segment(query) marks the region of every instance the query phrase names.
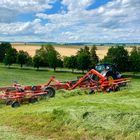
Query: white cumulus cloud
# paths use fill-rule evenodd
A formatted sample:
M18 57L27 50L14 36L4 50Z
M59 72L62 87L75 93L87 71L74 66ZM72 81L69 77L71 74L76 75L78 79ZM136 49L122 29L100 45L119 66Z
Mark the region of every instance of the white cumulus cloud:
M52 0L1 0L0 3L0 7L4 7L4 8L16 10L22 12L26 12L33 11L35 12L40 11L51 8L51 5L48 4L54 1Z
M94 4L95 0L61 0L61 4L67 7L67 11L63 12L59 12L51 14L45 14L44 10L52 7L48 4L53 1L47 0L22 0L24 1L16 0L11 1L5 0L1 0L0 4L5 2L5 6L2 8L9 8L13 5L15 11L20 11L23 7L23 10L30 12L34 11L36 18L32 21L25 22L5 23L0 23L0 34L9 34L13 35L22 34L24 35L23 39L28 39L24 36L27 34L31 36L30 40L31 39L38 41L48 41L69 42L77 42L81 41L90 42L140 42L140 4L139 0L113 0L97 8L91 9L86 9L92 4ZM0 16L1 18L1 13Z

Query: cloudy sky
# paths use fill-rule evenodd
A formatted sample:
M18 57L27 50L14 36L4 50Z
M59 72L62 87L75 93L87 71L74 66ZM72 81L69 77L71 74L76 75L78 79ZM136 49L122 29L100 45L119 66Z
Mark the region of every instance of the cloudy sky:
M140 42L140 0L0 0L0 41L7 41L38 41L69 42L101 42Z

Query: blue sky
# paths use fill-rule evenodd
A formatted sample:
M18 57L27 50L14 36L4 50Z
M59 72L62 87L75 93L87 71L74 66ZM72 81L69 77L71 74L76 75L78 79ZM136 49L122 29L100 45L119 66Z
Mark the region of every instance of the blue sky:
M140 42L140 0L11 0L0 0L0 41L22 41L26 42L30 41L63 42L93 42L97 43L108 42Z

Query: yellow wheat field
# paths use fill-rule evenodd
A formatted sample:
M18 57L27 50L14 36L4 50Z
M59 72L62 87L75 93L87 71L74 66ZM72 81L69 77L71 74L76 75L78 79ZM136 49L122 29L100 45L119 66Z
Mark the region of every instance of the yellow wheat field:
M67 56L75 55L80 48L81 47L85 47L83 46L71 46L58 45L54 46L57 51L59 52L62 57ZM16 48L18 51L20 50L26 51L30 54L28 55L34 56L36 51L36 50L41 48L42 47L38 45L18 44L14 44L16 43L12 44L12 47ZM100 60L101 58L102 60L107 53L109 46L97 46L97 52L96 50L98 57L99 55ZM127 47L127 50L130 52L132 49L133 48Z

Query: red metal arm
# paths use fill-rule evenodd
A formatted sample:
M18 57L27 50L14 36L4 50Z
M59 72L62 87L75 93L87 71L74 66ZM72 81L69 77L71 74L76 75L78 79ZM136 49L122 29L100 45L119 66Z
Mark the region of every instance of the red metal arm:
M102 82L106 80L107 80L104 76L97 71L93 69L91 70L78 80L70 89L71 90L75 88L81 84L90 74L93 74L99 77L101 79L98 81Z
M55 83L60 84L60 81L56 80L54 76L52 76L46 85L45 83L45 87L46 86L50 85L51 82L57 82Z

